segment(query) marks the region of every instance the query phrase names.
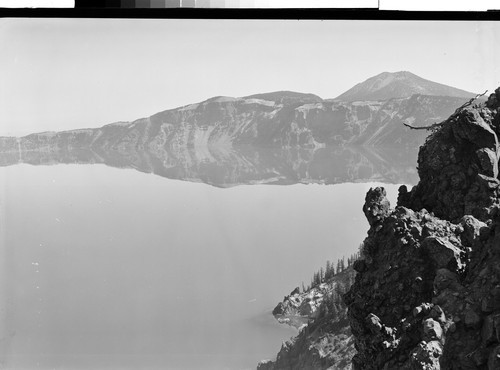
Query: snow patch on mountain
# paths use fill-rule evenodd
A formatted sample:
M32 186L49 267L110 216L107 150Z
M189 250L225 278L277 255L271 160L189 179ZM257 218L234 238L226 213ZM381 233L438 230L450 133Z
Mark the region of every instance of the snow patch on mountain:
M273 101L266 100L262 99L250 98L246 98L248 99L244 99L243 102L245 104L258 104L267 106L272 107L276 105L277 104Z
M197 109L199 105L198 103L194 103L196 104L191 104L180 108L177 110L182 111L188 111Z

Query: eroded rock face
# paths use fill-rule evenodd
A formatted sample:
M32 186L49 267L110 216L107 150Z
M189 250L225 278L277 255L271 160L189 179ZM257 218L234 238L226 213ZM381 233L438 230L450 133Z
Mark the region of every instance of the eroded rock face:
M398 204L413 209L420 209L425 208L434 212L437 217L457 222L463 215L471 215L480 220L488 220L497 214L499 206L499 197L498 162L500 153L498 140L500 119L497 113L498 107L497 95L500 96L500 89L497 90L483 107L467 107L454 116L437 131L430 135L426 142L419 151L418 162L419 184L409 193L404 186L400 190Z
M363 207L363 211L369 223L372 227L380 224L383 219L388 215L390 206L389 202L386 198L386 192L384 188L377 187L377 188L369 190L367 194L365 199L365 203Z
M351 289L344 297L357 352L353 360L353 369L500 369L500 223L499 208L498 149L500 88L482 106L466 108L454 115L431 135L418 154L420 183L409 192L404 186L400 190L398 204L393 210L389 209L383 188L373 189L368 193L364 210L370 225L365 243L363 259L356 263L358 273Z

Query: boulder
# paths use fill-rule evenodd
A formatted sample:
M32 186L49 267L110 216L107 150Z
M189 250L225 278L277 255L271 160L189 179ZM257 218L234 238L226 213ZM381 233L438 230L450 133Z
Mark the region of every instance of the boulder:
M474 144L480 148L487 147L495 150L497 149L498 141L497 136L490 123L485 122L480 113L477 109L467 108L460 112L457 119L451 127L453 133L461 145Z
M371 226L375 225L379 223L388 215L390 207L390 203L386 197L386 192L384 188L380 187L375 187L377 188L370 189L367 194L365 199L365 203L363 207L363 211L368 221Z
M443 352L443 348L440 342L435 340L428 342L424 341L420 342L410 355L409 362L409 369L414 370L440 370L441 368L439 363L439 359Z
M451 243L449 239L443 237L429 236L423 240L421 247L429 254L430 261L439 269L452 268L450 269L455 270L463 268L463 264L460 258L462 252L460 248Z
M478 157L481 170L482 174L494 178L498 178L498 160L497 155L495 150L488 148L481 148L476 151L477 158Z
M424 332L423 338L425 341L438 340L442 340L443 330L439 322L431 318L429 318L423 321L423 334Z
M453 290L457 290L461 286L458 282L458 275L445 268L441 268L436 271L436 275L434 279L434 289L439 292L445 289L449 288Z
M367 325L370 330L375 334L379 333L382 331L383 327L379 317L372 313L371 313L367 316L366 321Z
M474 309L470 308L465 311L464 318L464 322L466 326L467 327L476 329L481 326L481 321L482 321L481 317Z

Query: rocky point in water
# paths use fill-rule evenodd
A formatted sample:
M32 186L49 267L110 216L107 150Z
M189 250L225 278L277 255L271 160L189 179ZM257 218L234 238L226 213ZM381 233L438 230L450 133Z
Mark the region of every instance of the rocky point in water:
M299 288L295 289L280 302L273 311L273 315L281 323L287 324L299 329L298 335L290 340L283 343L275 361L267 360L259 362L258 370L298 369L351 369L351 359L355 353L353 336L350 331L346 307L342 300L341 296L349 287L352 283L355 273L351 265L318 285L309 288L301 292Z
M500 120L500 87L491 95L485 104L462 106L444 122L436 126L420 150L418 160L419 183L409 192L404 185L400 188L397 207L391 209L383 188L370 189L363 209L370 226L361 257L353 266L357 273L354 284L344 297L357 352L353 359L353 368L361 370L376 369L500 369L500 183L498 175Z
M310 320L296 338L284 344L275 361L263 361L257 369L346 369L369 370L424 369L428 370L447 369L500 369L500 184L498 171L500 122L500 88L491 95L486 103L462 105L445 121L432 127L433 131L419 151L418 161L419 183L410 191L404 186L400 187L397 207L391 209L384 188L373 188L367 193L363 210L370 226L360 257L352 266L356 276L351 288L344 296L345 310ZM287 319L301 310L308 292L300 294L295 290L275 309ZM346 350L320 344L336 343Z

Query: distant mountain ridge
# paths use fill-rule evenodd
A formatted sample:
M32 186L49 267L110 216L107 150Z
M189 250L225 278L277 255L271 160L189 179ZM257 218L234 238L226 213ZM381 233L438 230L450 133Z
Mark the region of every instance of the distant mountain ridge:
M365 101L324 100L317 95L286 91L271 92L238 98L221 96L211 98L205 101L167 110L130 122L116 122L97 128L32 134L19 138L0 138L0 152L50 152L80 150L98 153L107 153L107 157L116 157L110 152L129 153L145 153L156 158L182 158L189 163L192 157L210 162L235 148L246 146L271 149L304 148L314 149L329 146L339 146L355 145L389 147L398 146L417 148L423 143L427 134L426 130L412 131L403 126L404 121L416 126L430 125L447 117L470 96L469 92L456 96L412 94L408 97L399 97L397 88L401 81L414 81L411 90L405 89L405 93L417 91L436 93L461 91L425 80L406 71L393 74L384 73L372 78L379 82L381 76L385 76L377 86L375 82L358 84L353 89L360 93L362 88L370 99ZM374 101L373 92L392 91L391 99Z
M302 93L290 91L275 91L277 92L261 93L243 97L243 99L260 99L270 101L274 101L279 104L300 103L316 103L323 102L322 98L314 94L308 93Z
M384 72L368 79L356 85L333 100L346 101L375 101L386 100L394 98L406 98L416 94L438 96L445 96L465 98L473 98L476 94L442 84L427 80L407 71L393 72Z

